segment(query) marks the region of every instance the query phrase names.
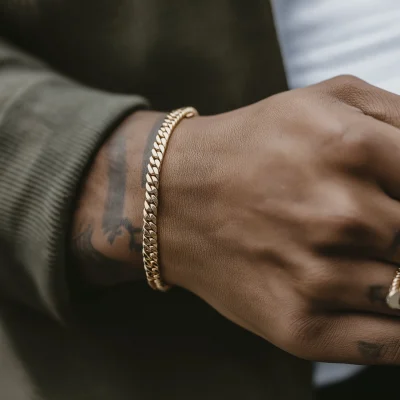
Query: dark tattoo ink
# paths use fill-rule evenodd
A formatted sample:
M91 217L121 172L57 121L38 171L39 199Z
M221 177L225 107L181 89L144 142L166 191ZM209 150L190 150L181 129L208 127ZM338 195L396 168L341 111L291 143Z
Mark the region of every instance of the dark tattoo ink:
M116 230L111 233L115 235L113 239L114 240L116 236L122 235L122 229L124 229L128 232L129 236L129 248L131 251L142 252L142 228L135 228L128 218L123 218L125 219L120 220L118 224L113 228ZM110 244L114 243L109 240Z
M107 235L109 241L111 245L117 236L121 235L122 233L118 222L123 219L126 184L126 138L122 135L118 135L110 145L109 152L108 187L108 191L102 223L103 232Z
M372 304L377 303L382 303L386 304L386 297L388 293L388 288L380 285L373 285L368 288L368 292L367 296L369 300Z
M119 135L110 144L109 152L108 187L108 191L103 218L102 223L102 227L103 231L106 236L109 243L113 244L115 240L118 236L122 236L125 230L128 234L130 238L129 245L130 250L140 252L142 248L141 240L136 237L141 235L141 228L135 228L128 218L124 218L124 211L127 177L126 148L126 139L123 135Z
M372 343L363 341L358 341L357 344L359 353L367 360L372 361L374 361L380 358L384 345L376 343Z
M148 136L146 144L144 151L142 166L142 177L141 186L144 188L146 184L147 164L148 166L149 159L151 155L154 142L158 132L165 118L165 116L163 116L155 123L151 130L149 135Z
M111 283L120 280L125 276L129 275L131 279L143 279L143 273L142 268L132 268L132 264L110 258L101 253L93 246L92 239L94 229L92 224L88 224L86 228L73 238L73 243L74 251L78 256L79 260L84 264L87 270L93 266L94 276L98 277L102 281Z
M79 253L81 256L89 261L94 262L98 265L102 267L110 267L114 268L126 264L107 257L95 249L92 243L92 238L94 230L93 226L90 224L74 238L74 245L77 250L79 250Z

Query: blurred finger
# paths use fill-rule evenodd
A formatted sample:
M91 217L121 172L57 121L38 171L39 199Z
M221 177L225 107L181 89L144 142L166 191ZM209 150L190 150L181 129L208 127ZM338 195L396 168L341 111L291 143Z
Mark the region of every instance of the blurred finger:
M303 329L302 336L307 335L307 344L301 348L299 356L318 361L371 365L400 365L400 320L394 317L376 316L368 314L333 314L318 318L318 325L310 322L308 331Z

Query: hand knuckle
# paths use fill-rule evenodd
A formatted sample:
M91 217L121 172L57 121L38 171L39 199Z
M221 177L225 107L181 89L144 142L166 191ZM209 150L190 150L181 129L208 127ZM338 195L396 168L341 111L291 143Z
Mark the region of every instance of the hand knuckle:
M334 233L338 233L340 235L345 234L350 234L356 232L364 231L368 229L368 227L358 210L357 212L355 207L348 206L344 209L337 213L333 213L329 218L329 222L330 228Z
M343 160L347 163L349 162L353 164L361 165L365 166L370 156L371 149L373 149L375 138L371 131L363 127L356 126L351 126L345 130L341 136L339 136L340 142L340 149L343 155Z
M334 225L332 234L335 239L335 242L339 245L359 245L364 244L364 245L372 243L375 236L375 231L374 227L369 225L367 221L363 220L360 215L350 215L348 216L344 215L338 218L336 225Z
M357 77L350 75L341 75L328 81L328 86L334 95L345 101L347 104L352 105L363 112L364 114L372 117L377 120L384 121L397 127L400 116L400 111L399 107L400 101L400 97L394 94L378 88Z
M342 74L330 79L330 83L337 87L346 88L350 88L359 87L365 84L365 81L353 75L349 74Z
M338 282L337 274L335 274L335 265L328 263L320 268L309 269L309 276L306 283L303 282L303 287L298 289L308 299L313 309L320 309L318 310L326 309L331 304L337 289L340 288L340 282Z
M354 175L365 171L369 168L371 160L377 150L376 141L378 136L367 126L358 122L351 122L346 124L340 132L335 135L332 135L333 138L330 143L332 145L328 148L329 154L328 152L327 162L331 164L336 170L344 171L347 175L350 174Z
M368 94L371 90L372 86L366 82L359 78L351 75L341 75L327 81L327 89L330 94L341 101L344 101L346 104L351 105L357 109L364 109L361 105L366 103L369 96Z
M331 204L326 206L326 209L309 221L311 229L308 230L308 239L313 247L317 249L322 249L353 241L359 235L364 235L370 232L371 228L368 222L368 218L365 217L358 201L352 198L351 194L345 193L341 196L337 194L335 200Z

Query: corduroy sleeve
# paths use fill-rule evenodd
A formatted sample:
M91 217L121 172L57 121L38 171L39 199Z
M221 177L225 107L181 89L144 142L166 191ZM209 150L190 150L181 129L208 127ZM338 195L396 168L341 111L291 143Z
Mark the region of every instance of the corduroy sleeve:
M72 205L81 179L93 156L121 119L138 108L146 107L146 101L138 96L116 95L81 86L55 73L39 62L0 39L0 287L1 295L10 296L35 308L44 310L59 319L69 302L69 292L66 280L68 232L72 216Z

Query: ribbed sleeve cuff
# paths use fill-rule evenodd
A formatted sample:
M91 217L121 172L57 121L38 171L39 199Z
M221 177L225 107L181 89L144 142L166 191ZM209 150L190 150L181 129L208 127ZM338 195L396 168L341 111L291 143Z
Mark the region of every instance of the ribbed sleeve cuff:
M147 107L146 101L138 96L114 95L82 87L54 77L38 81L13 100L0 118L0 237L5 245L9 261L15 269L7 274L12 292L24 302L45 309L59 320L68 312L69 295L66 277L66 267L68 235L72 217L72 205L83 175L97 151L105 140L123 118L137 109Z

